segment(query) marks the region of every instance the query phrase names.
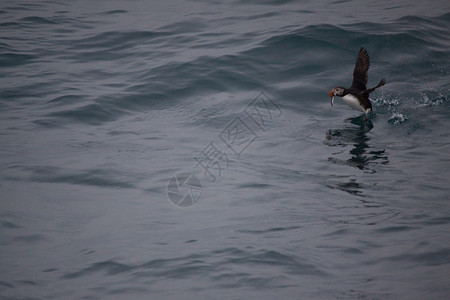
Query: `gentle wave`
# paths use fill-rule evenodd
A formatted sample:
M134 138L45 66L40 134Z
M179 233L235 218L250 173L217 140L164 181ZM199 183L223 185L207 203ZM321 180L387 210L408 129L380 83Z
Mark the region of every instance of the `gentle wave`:
M279 87L276 92L289 101L308 101L312 98L319 97L324 93L322 85L323 77L328 77L331 82L338 82L347 77L346 72L339 72L340 67L335 63L341 57L346 57L347 65L345 70L350 71L355 50L361 45L378 50L372 54L372 60L376 61L375 68L370 77L373 81L377 75L387 77L390 86L404 86L405 74L418 73L419 77L436 80L436 89L444 94L435 103L447 103L448 87L442 76L448 76L448 67L436 64L435 69L429 69L431 61L444 61L447 56L448 41L445 29L449 23L450 15L446 14L437 18L403 17L395 22L387 24L359 23L344 26L312 25L283 34L271 37L247 50L234 55L210 56L199 57L188 62L172 62L146 70L138 70L132 76L138 81L123 82L113 87L117 92L113 95L96 99L94 104L88 104L80 108L63 108L62 97L58 103L60 107L46 117L53 119L70 120L92 125L97 125L116 120L125 114L127 110L155 109L161 104L163 108L177 104L176 98L206 97L219 93L235 93L240 91L259 90L265 88L263 82L270 82L270 86L275 87L291 81L303 86L302 91L308 98L294 96L295 89ZM182 45L182 36L188 33L184 28L200 28L202 24L188 24L184 23L167 26L157 31L125 32L111 31L76 40L66 41L60 54L55 52L40 56L38 51L36 55L14 53L15 49L8 44L9 53L1 53L0 61L3 67L15 67L28 65L44 60L53 60L52 56L61 56L63 61L80 63L94 61L116 61L125 60L124 66L129 66L127 73L132 74L132 62L126 62L128 56L135 50L141 54L143 45L151 45L157 49L170 44ZM414 91L422 89L419 83L407 79L408 89ZM94 70L99 74L93 76L117 76L110 70ZM53 23L37 17L27 17L26 21ZM159 56L158 52L145 54L150 58ZM196 41L185 41L193 48ZM216 43L202 47L217 47ZM410 56L412 50L420 56ZM395 53L391 52L387 49L396 49ZM55 85L62 84L55 79ZM346 40L344 48L341 41ZM7 89L4 94L12 91Z

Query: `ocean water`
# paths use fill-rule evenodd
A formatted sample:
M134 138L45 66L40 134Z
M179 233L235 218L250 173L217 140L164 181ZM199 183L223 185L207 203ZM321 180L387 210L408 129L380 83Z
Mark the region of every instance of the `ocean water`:
M357 1L50 1L2 1L0 5L0 299L446 299L450 293L450 76L450 3L446 1L368 1L363 5ZM369 88L385 77L389 83L370 95L376 113L367 120L337 97L333 108L327 93L335 86L350 86L356 55L362 46L370 53Z

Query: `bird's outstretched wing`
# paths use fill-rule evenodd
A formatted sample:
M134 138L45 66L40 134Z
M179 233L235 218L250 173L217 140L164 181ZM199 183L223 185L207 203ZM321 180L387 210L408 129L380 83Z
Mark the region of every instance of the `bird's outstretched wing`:
M362 91L367 89L366 86L368 81L368 77L367 73L369 69L370 65L370 60L369 55L366 49L362 47L361 47L358 54L356 61L354 70L353 75L353 81L350 90Z

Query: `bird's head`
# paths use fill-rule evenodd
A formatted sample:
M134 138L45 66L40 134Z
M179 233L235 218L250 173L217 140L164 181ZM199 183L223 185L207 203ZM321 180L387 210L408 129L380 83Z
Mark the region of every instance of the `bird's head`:
M329 97L331 98L331 104L333 107L334 103L334 97L337 96L342 96L344 92L344 88L342 87L337 87L333 88L329 93Z

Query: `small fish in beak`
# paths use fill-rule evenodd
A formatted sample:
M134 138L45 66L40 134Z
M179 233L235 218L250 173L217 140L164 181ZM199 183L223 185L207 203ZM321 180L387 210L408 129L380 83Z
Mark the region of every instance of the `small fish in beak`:
M333 108L334 104L334 93L333 95L334 89L333 89L329 92L329 96L331 99L331 105Z

